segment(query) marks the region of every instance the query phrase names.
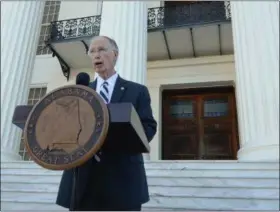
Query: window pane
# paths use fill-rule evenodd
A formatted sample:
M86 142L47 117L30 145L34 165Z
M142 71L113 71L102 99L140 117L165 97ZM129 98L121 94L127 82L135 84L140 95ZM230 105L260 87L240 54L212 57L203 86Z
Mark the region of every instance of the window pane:
M55 13L56 8L53 4L51 7L50 5L49 13L52 13L50 14Z
M29 92L29 94L28 99L32 99L34 95L34 89L32 87Z
M187 118L194 117L193 110L193 101L191 100L173 100L170 107L169 112L171 116L178 118L184 118L189 117Z
M35 90L34 100L35 99L40 99L41 95L41 92L42 88L39 88Z
M23 138L22 137L20 144L20 150L24 150L25 146Z
M46 94L47 88L42 88L41 91L41 96L45 96Z
M228 104L228 100L226 99L212 99L210 100L205 100L204 103L204 117L216 117L227 116L228 114L229 108Z
M28 152L25 152L24 157L25 162L26 161L31 160L30 156L29 156Z
M44 15L47 15L49 12L50 7L49 6L45 6L44 11Z

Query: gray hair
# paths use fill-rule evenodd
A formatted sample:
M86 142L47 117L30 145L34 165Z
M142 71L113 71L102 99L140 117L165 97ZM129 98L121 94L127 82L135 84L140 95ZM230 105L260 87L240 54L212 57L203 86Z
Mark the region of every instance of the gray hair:
M115 52L116 51L118 53L119 53L119 49L117 44L115 40L107 36L103 36L99 35L101 36L96 36L92 38L90 43L93 43L96 39L100 38L104 38L108 40L109 42L109 43Z

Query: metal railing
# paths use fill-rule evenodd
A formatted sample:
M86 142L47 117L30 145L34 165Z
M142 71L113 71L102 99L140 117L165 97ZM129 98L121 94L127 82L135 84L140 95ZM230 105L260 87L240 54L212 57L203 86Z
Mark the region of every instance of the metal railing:
M53 22L52 21L51 26L50 41L61 41L69 39L76 38L89 37L99 35L100 26L101 22L101 17L100 15L98 16L91 16L73 19L62 20Z
M206 24L221 22L227 22L231 21L230 5L229 2L225 2L213 1L209 2L205 1L203 2L199 2L188 4L182 6L166 7L148 8L148 31L152 31L186 26ZM56 21L51 23L50 31L51 30L49 42L56 42L75 38L90 37L98 35L100 30L101 19L101 15L96 16L92 16L72 19Z
M208 2L207 1L192 3L181 6L166 7L150 8L148 14L148 30L156 30L160 29L173 28L185 26L189 26L207 24L221 22L227 22L231 21L230 6L229 2L213 1Z

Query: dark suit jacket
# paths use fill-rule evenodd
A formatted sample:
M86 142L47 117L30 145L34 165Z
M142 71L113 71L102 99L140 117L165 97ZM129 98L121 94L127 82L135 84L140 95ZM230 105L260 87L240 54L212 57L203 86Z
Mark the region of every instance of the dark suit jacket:
M128 208L143 204L149 201L149 195L146 176L142 154L131 154L102 152L101 160L98 164L94 158L77 168L78 172L78 176L76 179L77 196L75 205L78 210L80 202L85 198L85 194L90 186L89 183L97 182L96 187L101 188L95 193L102 192L96 195L102 194L106 196L112 205L115 205L120 208ZM139 115L149 142L152 140L156 132L157 124L153 117L152 113L150 96L147 87L118 77L115 86L110 103L128 102L132 103ZM61 206L68 208L70 208L72 193L73 170L67 170L63 172L56 203ZM90 87L95 90L96 88L96 80L90 84ZM120 132L120 138L116 138L116 142L126 133L124 132ZM94 202L94 197L89 197L93 200L88 200ZM94 175L89 175L92 171Z

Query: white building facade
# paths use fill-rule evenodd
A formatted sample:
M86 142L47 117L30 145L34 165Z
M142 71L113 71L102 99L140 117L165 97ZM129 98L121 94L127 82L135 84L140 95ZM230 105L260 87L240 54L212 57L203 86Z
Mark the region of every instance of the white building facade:
M263 2L240 1L224 2L206 2L122 1L118 2L100 1L32 1L20 2L2 2L1 13L1 115L1 161L29 160L20 138L21 132L11 121L16 105L34 104L47 93L58 87L75 83L75 77L80 72L88 72L93 80L94 74L90 59L86 54L91 37L98 35L106 35L116 40L120 50L120 55L116 69L123 78L144 84L148 87L151 96L153 113L158 123L158 131L151 144L151 153L145 158L152 162L161 161L198 162L217 163L214 161L255 162L279 163L279 7L277 1Z

